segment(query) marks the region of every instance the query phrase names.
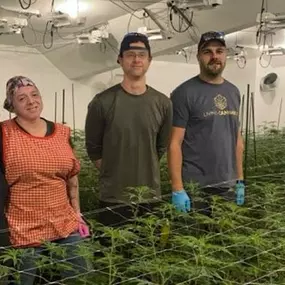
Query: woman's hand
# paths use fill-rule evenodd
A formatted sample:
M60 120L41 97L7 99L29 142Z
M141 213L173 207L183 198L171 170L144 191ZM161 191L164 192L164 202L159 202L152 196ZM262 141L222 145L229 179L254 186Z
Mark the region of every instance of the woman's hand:
M89 228L88 226L82 217L81 213L80 215L79 213L79 225L78 230L80 234L80 236L84 238L89 236L90 234Z

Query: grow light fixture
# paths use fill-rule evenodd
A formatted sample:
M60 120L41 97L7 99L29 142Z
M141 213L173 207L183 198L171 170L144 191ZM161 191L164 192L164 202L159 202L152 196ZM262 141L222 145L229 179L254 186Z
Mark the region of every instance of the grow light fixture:
M107 29L104 27L99 27L101 28L96 28L84 33L82 33L76 36L78 44L94 44L101 43L103 39L107 39L109 37L109 33Z
M5 19L3 18L1 19L0 20L0 35L7 34L5 35L14 34L20 34L23 27L25 27L29 24L28 23L27 19L17 18L9 18Z
M90 43L89 37L90 39L90 35L89 33L85 34L87 33L76 36L77 42L79 44L85 44Z
M22 15L28 17L34 16L39 17L41 17L41 15L39 11L38 10L34 10L30 9L27 11L28 10L18 9L8 7L0 6L0 10L5 11L3 12L8 12L9 14L18 15Z
M165 35L164 31L162 31L159 29L148 30L147 27L141 27L139 28L138 29L138 33L140 33L145 34L148 38L150 40L159 40L168 39L168 37L169 36Z
M176 6L180 9L192 9L199 10L212 9L223 4L223 0L175 0L174 2Z
M285 21L285 14L275 14L268 12L264 12L261 14L259 13L258 12L256 21L259 23L264 22L262 23L266 23L277 24Z
M63 13L59 11L60 12L52 12L50 18L50 19L53 23L54 27L58 28L69 27L76 27L84 25L86 21L86 17L82 17L72 18L67 13Z
M156 40L171 39L172 37L172 33L158 20L153 12L146 8L144 8L145 13L149 16L158 27L158 29L153 29L149 30L146 26L138 28L138 32L144 34L148 37L149 40Z
M260 13L257 14L256 22L262 25L262 31L264 32L268 32L272 30L276 30L283 29L285 28L285 14L275 14L268 12L263 12L262 14Z
M65 2L59 5L55 8L55 11L59 11L63 13L68 14L70 17L74 19L78 17L81 12L85 12L88 8L88 7L87 3L79 1L80 0L65 0Z
M265 54L271 56L280 56L285 55L285 49L281 47L276 47L278 48L271 47L264 51Z
M154 35L156 34L149 36L148 35L148 39L151 40L160 40L164 39L163 35L161 34Z
M235 46L237 47L231 47L227 49L227 58L230 59L238 60L240 57L244 57L245 55L245 53L244 48L240 46Z

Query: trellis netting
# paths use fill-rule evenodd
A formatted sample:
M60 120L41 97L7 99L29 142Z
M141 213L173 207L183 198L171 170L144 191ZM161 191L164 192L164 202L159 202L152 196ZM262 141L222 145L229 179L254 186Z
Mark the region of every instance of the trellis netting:
M177 285L186 284L200 285L215 284L223 285L244 284L285 284L285 200L284 190L285 172L285 142L283 133L268 127L256 133L256 155L254 154L252 141L250 138L248 148L246 190L246 203L242 207L217 197L212 197L212 215L208 216L195 209L195 204L209 198L195 185L187 185L187 190L193 201L194 208L188 213L178 213L169 202L171 197L165 157L161 163L161 171L164 203L151 212L146 211L144 216L135 217L123 225L113 225L113 227L105 227L96 222L96 215L109 211L116 213L120 206L98 209L98 195L97 188L98 176L86 154L82 132L77 132L74 143L77 154L81 161L80 186L81 208L92 229L92 236L83 242L77 244L78 256L82 256L88 261L88 269L70 267L71 261L65 257L65 249L52 243L44 244L47 249L37 263L36 284L124 284L128 285L133 284ZM19 268L21 257L29 254L34 257L33 253L6 247L1 254L2 264L0 273L3 281L9 275L17 281L20 273ZM67 268L74 271L70 278L63 278L60 273ZM134 189L140 199L146 188ZM136 215L137 205L135 201L131 207Z

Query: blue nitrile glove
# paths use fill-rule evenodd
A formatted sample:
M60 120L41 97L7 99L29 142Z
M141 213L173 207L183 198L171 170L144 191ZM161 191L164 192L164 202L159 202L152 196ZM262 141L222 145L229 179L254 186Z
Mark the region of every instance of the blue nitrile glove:
M191 201L189 197L184 189L177 191L173 191L172 194L172 203L176 208L177 210L181 212L185 212L190 211L191 207Z
M237 205L242 205L244 204L245 196L245 185L243 180L238 180L236 184L236 188L235 186L236 192L236 201Z

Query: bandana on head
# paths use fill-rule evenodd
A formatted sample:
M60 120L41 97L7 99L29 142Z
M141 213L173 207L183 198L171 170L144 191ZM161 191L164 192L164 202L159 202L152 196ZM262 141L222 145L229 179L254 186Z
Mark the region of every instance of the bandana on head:
M20 87L31 86L36 86L32 80L26 77L22 76L16 76L11 78L7 81L6 88L6 98L4 102L4 108L9 111L11 112L13 108L12 103L13 96Z

